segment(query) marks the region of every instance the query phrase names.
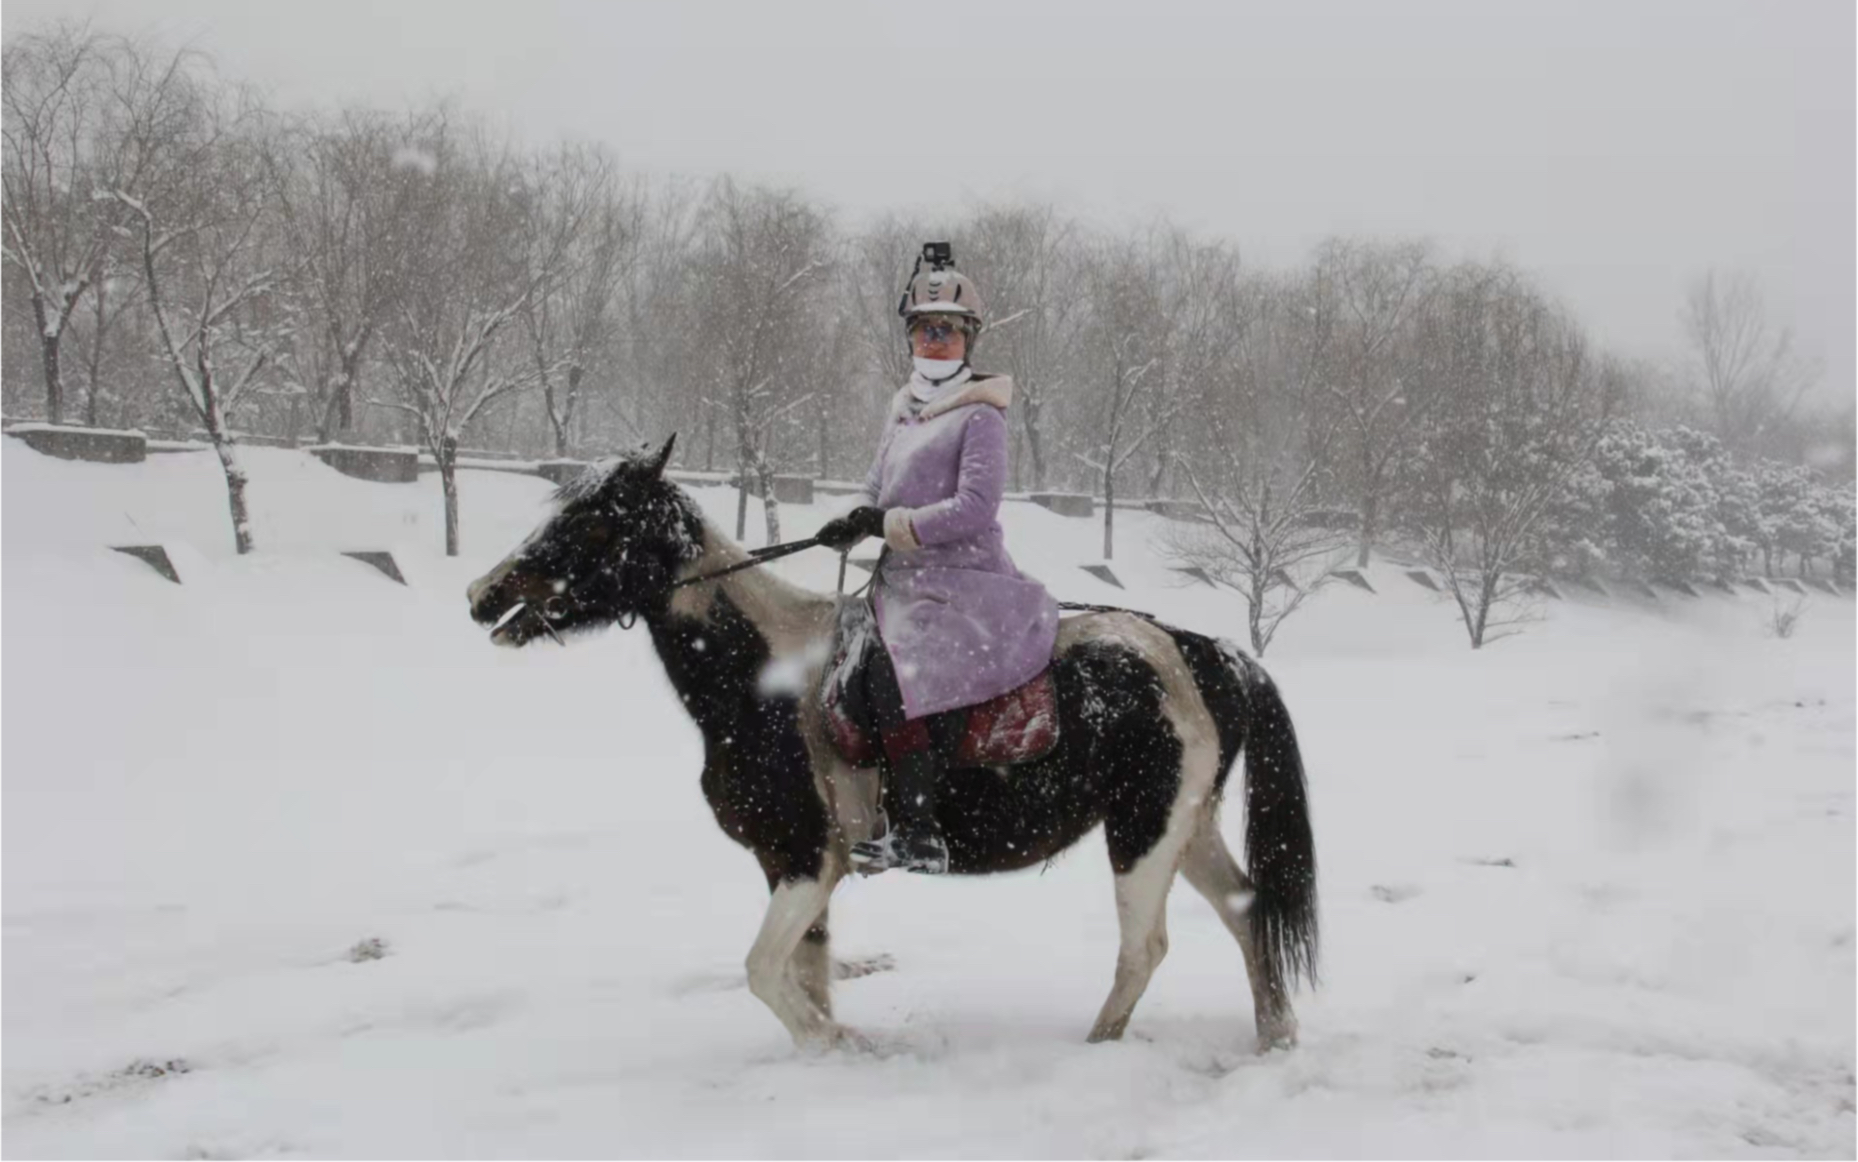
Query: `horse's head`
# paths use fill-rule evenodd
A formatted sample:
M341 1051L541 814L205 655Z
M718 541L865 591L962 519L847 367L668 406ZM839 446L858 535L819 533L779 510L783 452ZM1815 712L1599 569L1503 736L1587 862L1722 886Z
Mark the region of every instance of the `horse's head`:
M473 620L492 627L491 640L499 645L520 646L543 635L559 640L564 633L630 621L665 604L678 569L703 551L701 521L693 502L662 475L676 436L658 450L602 462L556 491L554 513L510 555L467 588Z

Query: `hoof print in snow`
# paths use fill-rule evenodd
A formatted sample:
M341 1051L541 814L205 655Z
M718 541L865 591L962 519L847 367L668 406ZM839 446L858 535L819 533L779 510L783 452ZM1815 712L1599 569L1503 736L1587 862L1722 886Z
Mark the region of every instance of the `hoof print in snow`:
M1472 1059L1467 1056L1446 1048L1438 1046L1427 1048L1426 1053L1428 1057L1437 1060L1458 1060L1469 1064Z
M834 960L832 967L832 978L836 981L856 979L882 972L894 971L896 967L895 959L886 953L852 960Z
M85 1076L68 1089L39 1093L34 1097L37 1103L55 1105L70 1104L75 1100L192 1072L193 1068L185 1059L175 1058L163 1060L136 1059L126 1066L100 1078Z
M1477 866L1508 868L1515 868L1516 864L1511 857L1474 857L1467 860L1467 863Z
M1551 736L1551 741L1581 741L1601 738L1601 732L1597 730L1591 731L1575 732Z
M1371 885L1370 891L1372 896L1379 901L1392 904L1402 903L1421 894L1421 889L1410 885L1377 885Z
M1460 983L1466 985L1475 982L1478 978L1476 973L1464 973L1461 977Z
M353 963L361 963L383 959L389 954L389 945L382 938L370 937L359 942L347 951L346 958Z

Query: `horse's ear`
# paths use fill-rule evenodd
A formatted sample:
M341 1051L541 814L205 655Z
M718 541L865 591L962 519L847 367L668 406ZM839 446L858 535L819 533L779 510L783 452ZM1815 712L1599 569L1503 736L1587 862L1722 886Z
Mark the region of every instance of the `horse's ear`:
M670 459L676 438L675 431L661 449L646 465L651 475L655 477L661 476Z

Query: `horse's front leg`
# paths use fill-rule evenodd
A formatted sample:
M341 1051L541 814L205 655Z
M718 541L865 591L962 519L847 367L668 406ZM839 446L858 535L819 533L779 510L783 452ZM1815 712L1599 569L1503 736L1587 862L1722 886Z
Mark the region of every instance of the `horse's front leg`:
M821 1046L834 1044L844 1038L844 1032L832 1019L830 1013L805 988L792 968L798 951L809 930L823 917L831 894L842 873L835 859L823 860L817 878L785 878L775 885L765 919L745 962L750 991L773 1011L799 1046Z

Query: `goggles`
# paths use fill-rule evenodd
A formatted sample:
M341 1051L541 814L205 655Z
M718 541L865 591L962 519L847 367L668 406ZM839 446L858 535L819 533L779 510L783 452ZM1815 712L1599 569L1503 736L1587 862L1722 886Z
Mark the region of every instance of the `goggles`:
M920 337L932 342L940 342L949 340L959 333L965 334L966 328L964 321L948 316L924 316L911 321L909 332L912 337Z

